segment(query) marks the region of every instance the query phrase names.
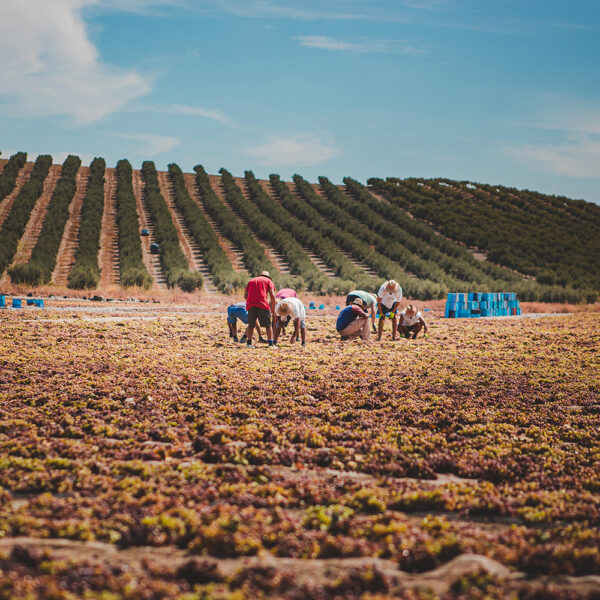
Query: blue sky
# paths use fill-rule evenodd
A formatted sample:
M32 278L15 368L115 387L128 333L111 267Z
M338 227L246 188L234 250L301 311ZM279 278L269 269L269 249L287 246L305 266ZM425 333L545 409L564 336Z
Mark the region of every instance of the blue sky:
M120 158L128 158L136 169L145 160L154 160L159 170L174 162L187 172L200 163L213 174L222 166L239 176L248 168L261 178L275 172L287 179L296 171L312 181L322 174L339 183L346 174L363 181L372 176L445 177L508 185L600 202L600 0L3 0L0 27L0 145L4 157L18 150L52 154L57 163L72 152L87 162L100 155L113 167Z

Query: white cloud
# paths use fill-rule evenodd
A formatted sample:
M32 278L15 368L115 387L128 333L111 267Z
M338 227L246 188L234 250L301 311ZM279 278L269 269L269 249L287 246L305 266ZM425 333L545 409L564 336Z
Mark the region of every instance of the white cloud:
M524 162L534 169L542 172L581 178L600 178L600 140L596 140L589 136L582 134L568 142L557 144L526 144L518 146L510 146L506 148L508 153L519 160Z
M165 107L156 107L149 110L169 114L175 114L205 118L211 119L230 126L234 126L233 120L229 119L221 110L207 109L202 107L173 104Z
M177 138L169 136L164 136L148 134L135 134L113 133L113 136L125 139L142 142L143 146L138 150L138 154L145 155L152 157L167 152L180 145L181 141Z
M271 136L262 144L246 149L246 154L258 160L260 165L270 167L306 167L319 164L340 154L339 150L330 142L324 142L315 136L305 135L295 135L291 136Z
M160 9L178 7L186 7L190 6L189 0L89 0L89 4L93 4L102 9L118 10L143 14L156 14Z
M403 9L407 7L415 7L414 0L407 0L392 12L385 2L372 0L365 2L350 0L328 0L326 4L321 0L304 0L300 3L295 0L206 0L203 4L212 6L220 12L226 12L240 17L263 18L284 18L309 21L318 20L363 20L404 22L409 21Z
M577 99L549 97L540 101L547 106L540 117L532 120L526 127L544 131L555 138L554 142L534 143L506 146L507 153L538 171L580 178L600 178L600 109L590 104Z
M371 40L365 39L351 42L325 36L299 36L293 39L299 40L301 46L332 51L339 51L357 54L372 53L392 53L412 55L421 54L424 52L412 46L405 41L391 39Z
M535 128L585 134L588 135L600 135L600 109L596 109L589 107L585 107L578 103L573 103L566 106L562 109L552 111L534 126Z
M3 0L0 24L0 54L2 61L0 72L0 104L3 114L24 118L57 115L66 115L80 122L92 122L114 112L131 100L150 92L150 79L131 69L124 69L103 63L96 48L89 39L82 15L84 7L95 4L97 0Z

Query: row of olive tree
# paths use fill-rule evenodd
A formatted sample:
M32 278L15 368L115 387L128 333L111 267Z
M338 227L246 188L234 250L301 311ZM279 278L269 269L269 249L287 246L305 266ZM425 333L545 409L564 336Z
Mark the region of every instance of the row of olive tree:
M65 227L70 215L69 207L76 191L76 178L81 162L80 158L70 154L65 160L62 167L60 178L52 194L39 236L33 249L30 260L26 263L20 263L13 266L8 272L13 283L26 283L30 285L37 286L50 282L56 263L58 253Z
M369 179L368 183L389 200L390 204L384 207L360 184L352 179L346 178L346 183L350 192L357 194L375 210L379 209L381 215L415 237L457 261L456 265L462 265L458 268L468 274L478 272L480 276L471 279L479 279L482 283L486 284L486 277L497 281L499 285L517 283L521 281L522 277L508 269L489 263L478 261L465 247L446 237L437 233L432 227L413 218L407 211L412 204L409 197L412 193L398 187L396 183L391 182L386 183L376 178Z
M326 291L334 282L313 263L308 255L297 242L294 234L289 228L289 223L281 216L281 210L266 193L254 176L252 172L246 170L245 177L246 188L252 201L248 200L241 192L230 196L230 204L232 208L248 225L258 238L271 245L280 253L289 266L291 274L301 277L301 283L294 282L290 285L295 288L305 287L311 291L320 292ZM225 169L221 169L222 177L233 185L233 178Z
M0 231L0 274L11 264L17 250L18 242L24 232L34 207L43 190L43 186L53 160L50 155L39 155L35 163L30 176L18 192L10 211Z
M354 179L346 177L344 182L349 193L360 204L380 215L382 223L386 223L385 227L390 234L392 230L398 235L398 227L402 232L402 236L399 240L410 250L421 257L437 264L448 274L465 282L483 285L494 285L495 280L499 285L521 281L522 277L507 269L479 261L464 247L438 234L429 226L415 220L402 208L390 203L383 203L372 195L364 186ZM392 229L389 224L398 226Z
M211 274L215 286L222 292L227 292L237 289L244 289L248 279L246 275L235 271L230 260L220 244L215 232L198 204L191 196L186 186L181 169L175 164L169 164L169 175L174 195L175 205L183 217L185 223L201 251L205 262ZM201 194L214 193L210 187L200 190Z
M177 230L173 222L171 211L161 193L155 164L151 161L145 161L142 165L142 173L144 181L144 199L149 210L150 216L154 229L154 237L160 248L159 253L162 270L166 278L167 284L170 288L177 286L185 291L190 292L202 287L203 281L202 276L199 272L190 270L187 258L182 251Z
M381 244L381 238L367 227L355 219L326 197L317 194L311 184L296 173L293 178L298 193L305 204L299 202L292 197L283 199L284 205L309 222L325 236L335 242L340 249L351 254L370 268L382 279L396 279L410 296L420 298L429 298L441 296L446 290L432 281L410 277L400 265L381 252L386 250L386 244Z
M562 225L555 219L544 219L537 210L530 211L529 203L514 192L493 194L469 183L458 187L439 180L406 180L390 179L383 185L377 181L369 180L379 191L386 193L393 202L402 197L402 202L415 218L432 223L446 236L469 246L475 246L486 252L488 260L480 264L488 266L493 263L504 265L521 274L537 277L537 281L522 279L509 282L511 289L520 292L522 300L544 300L578 302L595 300L600 283L596 258L600 255L595 229L586 227L565 217Z
M0 175L0 201L1 201L14 190L18 174L22 167L24 166L27 159L27 154L23 152L18 152L10 157Z
M98 287L101 272L98 262L98 255L100 247L100 237L102 226L102 218L104 210L104 188L105 180L104 176L106 164L103 158L95 158L90 164L86 194L82 205L81 218L78 236L78 244L75 256L75 261L68 277L68 287L74 289L93 289Z
M215 193L206 193L210 188L210 181L202 165L198 165L194 167L198 187L201 193L201 201L206 211L224 236L232 242L242 252L245 265L250 275L254 276L265 270L275 274L275 267L266 255L264 249L255 239L247 227L240 223L231 209L218 199ZM234 181L222 177L223 192L230 203L241 191Z
M118 231L119 257L120 285L125 288L136 286L146 289L150 288L153 282L153 278L148 272L143 261L142 247L140 240L139 221L132 181L132 167L128 160L122 159L117 164L116 170L117 174L116 203Z

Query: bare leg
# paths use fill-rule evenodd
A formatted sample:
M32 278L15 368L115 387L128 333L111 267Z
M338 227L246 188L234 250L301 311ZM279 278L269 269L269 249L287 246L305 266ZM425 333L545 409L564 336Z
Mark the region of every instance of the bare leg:
M369 340L371 331L370 330L370 326L369 319L366 319L361 329L361 336L363 340Z
M378 326L378 334L377 341L381 340L382 335L384 326L385 316L381 313L380 316Z
M365 329L368 335L369 329L369 324L367 318L358 318L352 322L345 328L339 332L342 337L346 337L349 339L354 339L361 336L365 339L364 335Z
M277 316L274 321L274 334L273 339L275 343L276 343L279 338L280 335L282 330L280 322L282 320Z

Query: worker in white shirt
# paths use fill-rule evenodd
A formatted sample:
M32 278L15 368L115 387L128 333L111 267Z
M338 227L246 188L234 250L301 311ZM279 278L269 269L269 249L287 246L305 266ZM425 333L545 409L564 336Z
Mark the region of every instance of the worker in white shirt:
M300 335L302 346L306 346L306 310L301 300L296 297L289 297L279 301L275 306L274 339L276 344L280 334L286 325L291 321L294 327L294 330L290 338L290 343L294 343Z
M401 335L408 339L410 338L415 339L422 329L425 336L428 330L427 325L422 316L420 311L418 311L416 307L412 305L409 305L400 313L398 325L398 330Z
M402 297L402 289L398 283L392 279L384 283L380 288L377 295L377 308L379 316L378 331L378 340L381 340L386 315L390 314L392 321L392 340L396 340L397 332L397 315Z

